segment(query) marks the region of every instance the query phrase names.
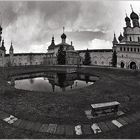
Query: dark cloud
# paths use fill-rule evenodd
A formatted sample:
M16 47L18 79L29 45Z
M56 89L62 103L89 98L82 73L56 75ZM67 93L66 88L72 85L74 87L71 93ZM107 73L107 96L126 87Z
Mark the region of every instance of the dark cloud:
M88 47L88 42L96 38L101 39L109 39L110 42L113 34L112 30L117 27L118 21L123 17L120 16L121 10L120 2L109 1L103 2L105 1L99 1L96 0L92 1L85 2L81 1L22 1L0 2L0 10L2 17L2 24L4 28L3 35L6 40L7 45L12 39L15 45L15 50L20 51L29 51L32 46L42 45L50 42L52 34L56 35L55 36L56 42L60 42L60 36L62 32L62 27L65 26L67 35L68 37L68 41L73 40L75 43L75 49L79 44L80 48L82 45ZM47 50L47 47L43 50Z

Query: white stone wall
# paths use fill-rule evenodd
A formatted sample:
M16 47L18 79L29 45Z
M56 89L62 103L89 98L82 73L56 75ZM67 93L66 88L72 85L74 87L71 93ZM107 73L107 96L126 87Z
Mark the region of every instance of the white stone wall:
M92 51L94 52L90 52L91 62L92 65L100 65L107 66L111 66L112 54L112 52L96 52ZM80 55L83 59L84 61L85 53L86 52L81 52Z

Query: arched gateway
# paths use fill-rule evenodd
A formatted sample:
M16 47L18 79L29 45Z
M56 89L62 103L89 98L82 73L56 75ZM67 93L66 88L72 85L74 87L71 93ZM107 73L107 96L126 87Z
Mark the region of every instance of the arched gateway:
M124 68L124 64L125 66L124 62L121 62L121 68Z
M136 69L137 67L136 63L135 62L131 62L130 65L130 69Z

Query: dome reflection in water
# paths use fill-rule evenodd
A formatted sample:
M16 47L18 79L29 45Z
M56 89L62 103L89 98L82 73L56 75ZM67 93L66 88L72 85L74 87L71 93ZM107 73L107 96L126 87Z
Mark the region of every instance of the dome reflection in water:
M74 73L69 73L71 74L65 73L61 73L47 72L44 72L40 73L36 73L20 75L11 77L10 81L9 83L13 86L18 89L21 89L33 91L53 92L60 92L75 89L89 86L90 85L94 84L95 81L99 79L98 78L97 76L91 76L82 74Z

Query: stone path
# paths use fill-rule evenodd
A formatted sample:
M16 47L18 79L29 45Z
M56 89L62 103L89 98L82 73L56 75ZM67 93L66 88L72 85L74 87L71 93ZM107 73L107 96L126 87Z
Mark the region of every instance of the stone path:
M2 111L0 111L0 119L9 124L10 125L14 126L12 127L17 127L23 129L29 130L37 132L48 133L54 135L64 135L68 136L85 135L92 135L100 133L105 133L105 132L117 129L122 128L131 123L133 123L140 119L140 112L138 112L134 114L121 116L115 120L115 119L113 120L101 122L95 123L91 121L91 124L79 124L77 128L77 124L75 125L69 125L65 124L63 125L50 123L46 124L42 124L38 122L33 122L25 120L23 120L12 115L6 113Z

